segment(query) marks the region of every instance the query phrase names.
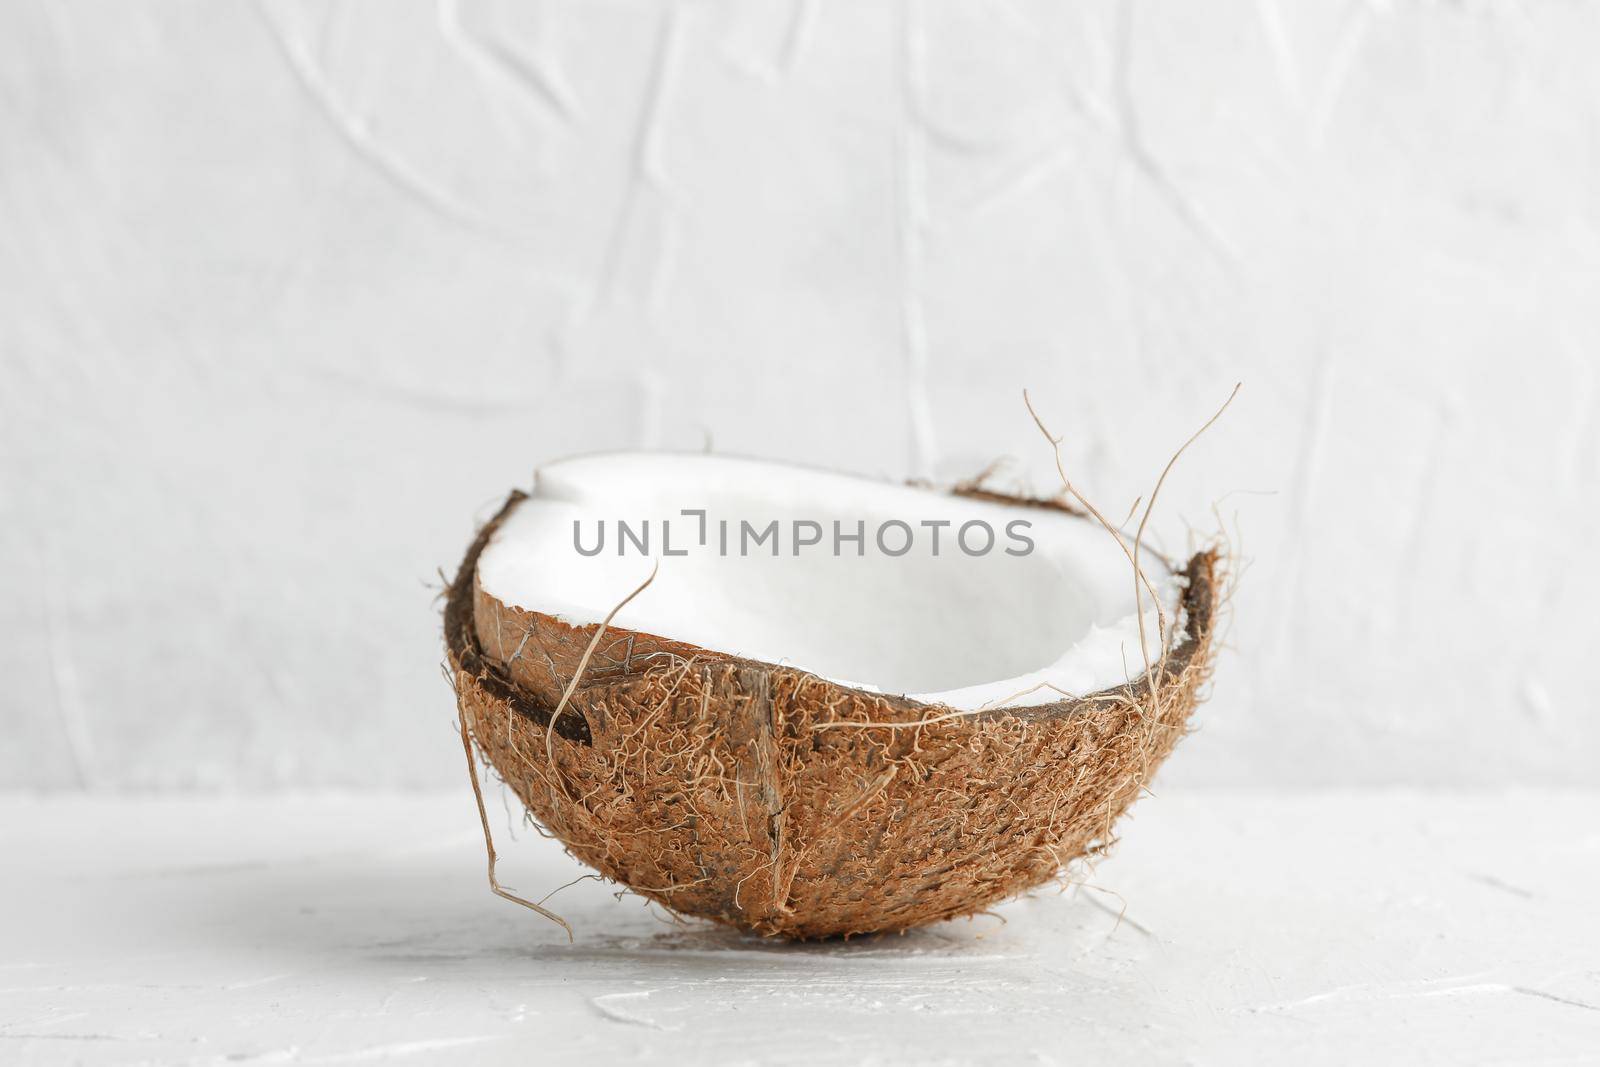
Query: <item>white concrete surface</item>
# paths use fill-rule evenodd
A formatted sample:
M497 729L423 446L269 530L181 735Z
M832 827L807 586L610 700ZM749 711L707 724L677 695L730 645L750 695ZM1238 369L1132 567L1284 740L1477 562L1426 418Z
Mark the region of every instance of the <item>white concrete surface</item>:
M0 801L0 1059L9 1064L661 1063L1328 1064L1600 1064L1600 792L1519 791L1500 793L1177 791L1142 801L1119 849L1077 888L1006 905L995 915L897 937L797 946L764 943L704 925L679 926L608 887L579 882L550 901L576 926L577 939L487 892L471 795L194 799L12 799ZM581 872L550 842L526 832L514 844L497 809L506 881L539 897Z
M0 687L0 785L63 789L455 784L430 580L455 563L476 515L548 457L607 447L713 447L889 475L965 475L1009 452L1041 474L1049 459L1018 399L1030 387L1085 488L1119 514L1237 379L1239 405L1174 475L1158 525L1172 546L1218 502L1252 557L1215 703L1169 773L1175 783L1593 784L1600 729L1588 664L1599 595L1600 474L1600 151L1593 135L1600 5L1546 2L878 0L320 2L316 0L20 0L0 5Z

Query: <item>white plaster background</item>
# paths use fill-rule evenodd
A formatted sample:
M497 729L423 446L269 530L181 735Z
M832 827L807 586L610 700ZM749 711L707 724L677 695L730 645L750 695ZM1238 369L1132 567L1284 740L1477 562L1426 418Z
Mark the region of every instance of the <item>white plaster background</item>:
M1025 385L1060 433L1081 484L1116 512L1147 488L1170 451L1242 380L1240 400L1168 484L1159 520L1171 545L1219 499L1251 558L1214 701L1164 779L1192 784L1595 782L1600 729L1593 684L1600 444L1600 6L1567 3L959 2L134 3L37 0L0 9L0 786L73 789L454 783L460 770L430 588L495 500L546 457L606 447L713 447L887 474L956 477L1010 452L1044 476L1049 458L1019 402Z

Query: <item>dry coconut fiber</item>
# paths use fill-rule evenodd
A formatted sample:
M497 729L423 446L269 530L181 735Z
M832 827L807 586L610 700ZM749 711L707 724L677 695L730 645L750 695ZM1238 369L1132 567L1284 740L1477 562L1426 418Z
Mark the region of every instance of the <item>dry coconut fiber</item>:
M1068 863L1103 851L1113 842L1113 827L1181 737L1211 670L1222 577L1219 552L1204 549L1173 570L1180 608L1128 680L1075 698L1048 692L1046 702L959 709L858 687L790 666L724 653L658 634L607 625L612 618L581 625L502 601L479 581L479 557L528 496L515 491L472 543L446 593L445 634L462 738L476 789L475 746L536 818L577 860L671 911L784 938L815 938L904 929L975 912L1056 878ZM1064 513L1132 545L1099 516L1071 503L1014 498L968 485L955 492L1006 508ZM500 888L480 792L479 799L494 891L560 921L553 913ZM1150 588L1141 570L1128 575Z

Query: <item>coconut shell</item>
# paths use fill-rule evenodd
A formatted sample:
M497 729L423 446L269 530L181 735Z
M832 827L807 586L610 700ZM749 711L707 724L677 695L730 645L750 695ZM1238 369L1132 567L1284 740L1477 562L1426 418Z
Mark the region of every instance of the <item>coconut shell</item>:
M937 719L949 709L836 684L798 669L740 658L638 632L608 628L552 731L547 726L596 629L504 604L480 588L475 563L499 523L524 497L516 492L470 547L447 596L446 639L460 710L480 750L542 825L579 860L669 909L770 936L811 938L903 929L976 912L1055 878L1067 863L1110 846L1114 825L1180 738L1210 670L1218 584L1217 553L1199 552L1184 567L1186 633L1161 666L1154 701L1147 677L1079 699Z

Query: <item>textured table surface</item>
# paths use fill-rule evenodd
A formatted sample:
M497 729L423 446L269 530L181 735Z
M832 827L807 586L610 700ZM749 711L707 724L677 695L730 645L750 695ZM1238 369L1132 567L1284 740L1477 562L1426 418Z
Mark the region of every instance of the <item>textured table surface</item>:
M1600 793L1449 794L1197 792L1148 797L1122 826L1123 844L1079 885L1010 904L989 916L907 935L796 947L765 943L702 925L678 925L638 899L585 880L551 900L576 928L577 939L486 892L477 824L468 794L194 799L5 799L0 808L0 1062L14 1064L697 1062L1600 1063ZM507 882L536 897L582 873L551 843L524 829L511 841L508 816L491 797Z

